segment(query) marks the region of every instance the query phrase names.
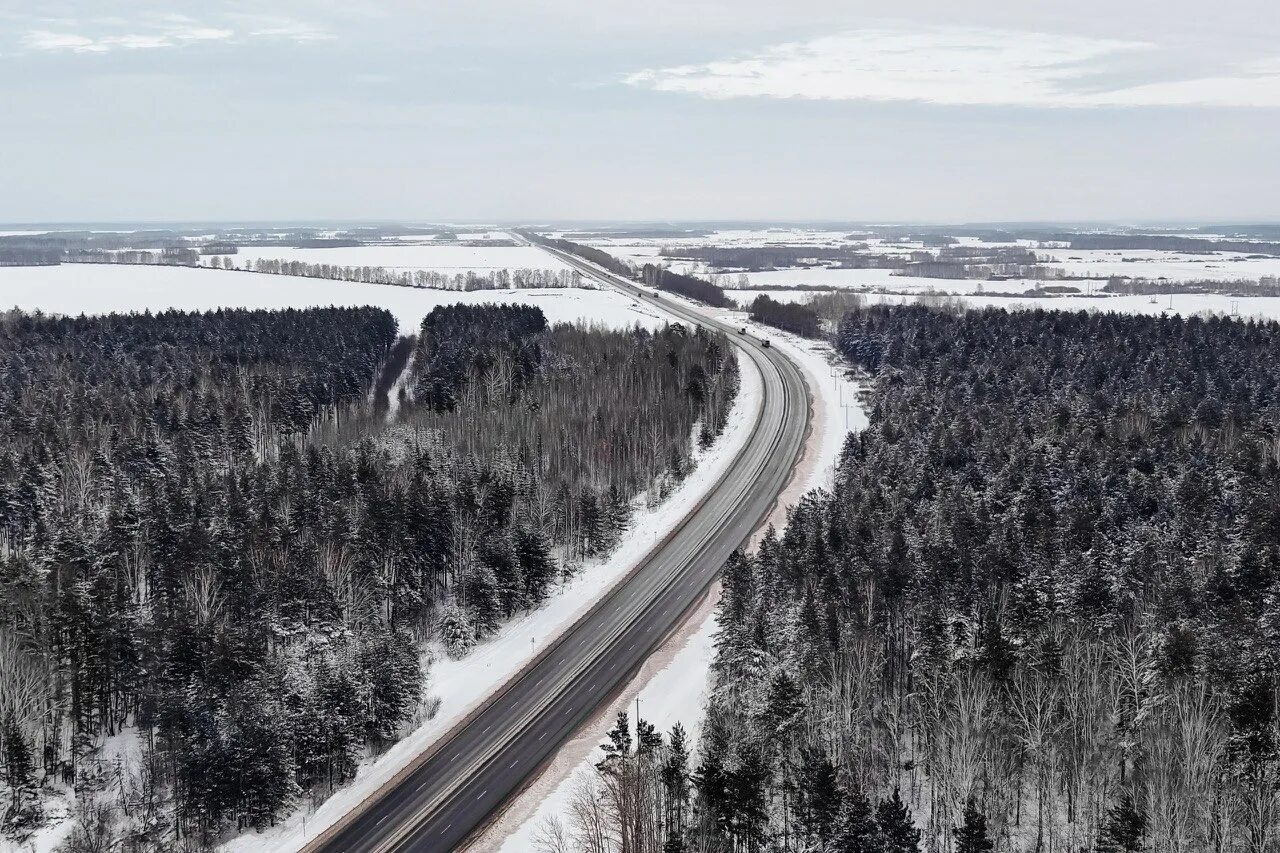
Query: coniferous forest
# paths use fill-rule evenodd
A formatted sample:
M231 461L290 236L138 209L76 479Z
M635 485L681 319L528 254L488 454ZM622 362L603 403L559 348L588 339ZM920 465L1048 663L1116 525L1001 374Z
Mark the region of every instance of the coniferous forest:
M437 307L414 338L398 338L394 318L382 309L242 310L70 318L9 314L0 319L0 812L5 836L16 840L39 824L50 787L72 787L85 799L66 849L196 850L230 831L269 825L308 796L323 796L352 777L358 762L434 712L429 670L431 644L460 656L511 615L539 604L559 581L611 551L642 495L656 501L688 472L696 444L709 445L722 429L738 387L737 363L722 336L673 324L654 332L547 325L539 308L492 305ZM136 761L104 760L103 742L134 741Z
M909 851L1272 851L1280 841L1280 720L1277 716L1280 609L1280 324L1217 319L877 306L848 312L839 329L837 347L868 378L870 427L848 440L832 490L809 494L751 556L737 555L725 566L711 698L698 744L642 726L635 745L622 717L594 778L582 783L562 821L546 828L541 843L554 851L808 851L874 853Z

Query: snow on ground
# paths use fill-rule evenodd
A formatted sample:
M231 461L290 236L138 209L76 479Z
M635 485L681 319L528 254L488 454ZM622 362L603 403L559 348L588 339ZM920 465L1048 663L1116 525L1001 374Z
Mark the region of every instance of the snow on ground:
M1034 241L989 242L966 236L958 241L963 245L995 248L1013 246L1033 249L1050 267L1061 268L1069 275L1100 280L1115 276L1183 281L1203 279L1256 280L1265 276L1280 276L1280 257L1260 258L1234 252L1199 254L1153 250L1083 250L1042 246ZM854 239L840 232L797 229L721 230L708 236L665 239L608 238L583 240L638 265L648 262L667 262L673 271L708 276L717 272L700 263L660 258L660 247L798 245L830 246L866 242L869 254L905 254L930 250L918 241L886 241L880 238ZM750 285L817 285L834 288L861 287L908 291L931 289L956 293L1024 292L1046 283L1079 287L1084 292L1100 287L1100 281L1065 280L1060 282L1020 279L1005 281L950 280L893 275L890 269L855 270L817 267L781 269L746 273ZM738 272L725 273L736 281Z
M567 269L566 264L533 246L389 245L325 248L304 248L265 246L241 246L231 260L239 268L248 260L268 259L355 267L366 266L400 270L429 270L447 273L486 272L502 269Z
M515 674L634 568L658 541L659 533L667 531L692 510L714 482L724 474L748 438L762 405L760 374L746 358L741 359L742 384L723 434L709 450L695 453L696 469L665 502L652 509L639 508L630 531L607 561L585 567L536 610L508 622L497 634L480 644L462 660L452 660L439 648L429 648L427 656L435 659L428 672L427 694L442 699L437 715L406 736L378 758L362 762L355 782L341 789L313 811L296 813L263 833L246 833L221 845L222 853L249 853L268 849L277 853L297 850L310 838L327 828L384 784L506 680Z
M1280 276L1280 258L1253 258L1243 253L1225 252L1206 254L1191 254L1152 250L1103 250L1047 249L1036 250L1038 255L1048 258L1050 265L1062 268L1072 275L1100 277L1120 276L1177 281L1200 280L1257 280L1263 276Z
M1280 297L1235 297L1213 294L1178 294L1170 299L1169 295L1157 296L1153 303L1150 296L1128 295L1090 298L1082 296L1045 297L1039 298L968 295L957 297L969 305L980 307L992 306L1015 310L1091 310L1150 315L1178 314L1184 317L1209 314L1232 316L1242 319L1280 320ZM913 302L915 297L867 294L868 304L899 304Z
M473 845L472 850L505 853L527 853L538 849L537 839L551 820L564 817L580 779L589 776L602 755L600 746L614 722L615 710L626 707L635 726L634 701L640 699L640 715L665 733L679 721L695 744L709 690L708 676L714 656L715 604L719 597L718 583L671 638L653 655L613 705L587 724L574 739L564 745L541 775ZM837 368L833 350L828 344L806 340L746 320L743 313L694 306L736 326L747 326L751 335L766 338L800 367L812 397L811 431L796 475L781 495L778 509L768 521L781 528L786 510L812 489L829 486L848 431L864 429L869 421L858 399L859 385ZM664 293L663 298L692 303Z
M542 308L549 322L599 322L619 329L639 323L653 329L664 322L652 309L612 290L562 289L457 292L186 267L77 264L42 267L0 267L0 310L12 307L69 315L173 309L207 310L219 307L267 308L371 305L386 308L396 316L402 333L415 332L428 312L442 304L498 302L531 304Z
M651 673L648 665L624 691L615 707L604 711L562 749L534 786L512 802L502 816L477 839L470 849L474 853L497 850L501 853L532 853L539 850L538 837L549 820L567 816L575 785L605 755L599 746L615 721L616 710L626 707L634 730L635 702L638 697L641 718L654 724L665 736L677 721L685 728L690 744L696 744L700 730L701 714L688 715L688 707L702 708L708 697L708 670L714 655L715 621L710 603L719 597L719 583L694 619L685 624L688 630L673 637L651 660L665 656L665 664ZM574 756L587 755L575 764L561 759L571 752ZM549 779L558 782L553 788L541 783Z
M1062 282L1019 279L1001 281L961 280L895 275L893 269L842 269L818 267L814 268L795 268L745 273L748 285L753 287L807 285L833 289L863 288L913 292L930 290L963 293L977 293L985 291L1010 292L1023 292L1048 284L1060 284L1077 287L1083 291L1091 285L1100 283L1066 281ZM730 272L729 277L736 284L740 274Z
M1109 295L1090 297L1083 295L1052 296L1048 297L1004 296L971 293L949 294L944 290L934 290L934 294L941 297L953 295L963 303L977 307L999 307L1011 310L1091 310L1155 315L1178 314L1185 316L1212 314L1232 316L1244 319L1280 319L1280 297L1237 297L1213 294L1181 294L1152 297L1144 295ZM822 291L786 291L730 290L727 294L740 306L746 309L759 294L765 294L780 302L805 302ZM915 293L899 294L861 293L867 304L909 304L928 294L928 290Z
M69 837L74 827L74 800L67 788L56 783L55 794L43 796L41 801L46 823L24 843L19 845L0 837L0 851L14 851L18 853L51 853L59 848ZM114 735L103 738L97 745L95 753L80 759L78 773L91 772L91 767L96 767L96 778L109 780L114 779L118 767L135 772L142 764L144 746L136 729L129 727ZM99 797L114 798L118 793L118 788L108 781Z

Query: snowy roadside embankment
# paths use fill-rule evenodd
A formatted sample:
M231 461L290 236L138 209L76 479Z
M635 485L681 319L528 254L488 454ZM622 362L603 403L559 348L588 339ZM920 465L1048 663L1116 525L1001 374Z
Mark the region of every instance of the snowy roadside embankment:
M654 653L613 704L582 728L576 738L564 744L543 772L472 845L472 850L526 853L539 850L539 838L552 821L567 814L576 788L604 755L600 747L620 708L629 710L634 719L635 700L639 699L640 716L664 732L679 721L688 733L690 743L696 743L708 692L710 667L715 654L715 607L720 591L718 582L674 634ZM678 301L712 314L717 319L739 327L746 326L751 334L765 339L799 366L810 392L811 428L801 460L768 523L781 527L787 512L807 491L830 485L847 433L863 429L869 421L859 400L860 384L846 378L832 347L828 343L803 339L748 321L744 313L709 309L682 299ZM663 299L679 299L664 293Z
M436 715L410 732L380 756L362 761L355 780L339 790L313 810L305 807L268 830L243 834L224 843L220 848L227 853L246 853L268 849L281 853L297 850L380 788L506 680L514 675L635 567L663 535L687 515L728 468L747 441L761 409L761 376L753 363L743 357L741 363L741 384L723 434L708 450L694 452L695 469L664 502L651 509L641 506L635 513L630 530L607 561L586 565L537 609L508 621L495 635L480 643L464 659L452 660L437 645L426 650L424 664L430 660L426 688L427 694L441 698Z

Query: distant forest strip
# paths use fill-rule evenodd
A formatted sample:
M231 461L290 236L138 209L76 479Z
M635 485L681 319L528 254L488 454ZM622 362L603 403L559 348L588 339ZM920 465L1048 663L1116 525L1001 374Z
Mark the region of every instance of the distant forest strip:
M1269 256L1280 256L1280 243L1256 241L1189 237L1176 235L1120 234L1079 234L1065 233L1045 236L1041 240L1065 243L1072 249L1091 250L1151 250L1177 252L1185 254L1209 254L1217 252L1228 252Z
M460 656L512 614L539 604L559 581L609 552L629 525L636 500L665 497L722 430L738 388L737 362L724 336L675 325L652 332L549 327L536 307L463 305L435 308L412 341L397 338L393 316L375 308L182 313L54 319L10 313L0 323L0 815L3 834L21 840L40 824L47 788L71 785L83 796L71 849L167 850L208 845L227 832L270 825L308 796L323 797L354 774L358 761L433 713L421 648L432 640ZM403 364L405 397L391 422L376 401ZM109 734L138 745L135 757L118 766L98 750Z
M0 243L0 267L25 266L56 266L64 263L195 266L199 264L201 252L194 248L168 248L156 250L136 249L109 250L76 248L7 248Z
M1161 279L1127 278L1117 277L1109 279L1102 289L1105 293L1154 295L1175 293L1180 294L1214 294L1247 297L1271 297L1280 296L1280 280L1275 276L1264 276L1257 280L1222 280L1208 279L1181 281Z
M754 299L750 307L750 319L806 338L817 338L821 332L821 325L818 314L807 305L791 302L779 302L762 293Z
M496 269L485 272L446 273L423 269L406 270L367 265L352 266L277 259L246 259L237 267L236 262L237 247L211 246L200 249L128 250L45 250L17 252L0 248L0 266L53 266L64 264L170 265L282 275L361 283L460 291L583 287L581 273L569 269Z
M764 270L802 266L806 263L834 261L851 264L862 264L865 268L896 267L902 263L901 255L870 254L866 243L843 246L772 246L750 247L728 246L663 246L659 252L662 257L667 258L702 262L712 267L752 270Z
M728 298L722 288L706 280L693 276L676 273L666 268L646 263L640 271L640 280L651 287L672 292L714 307L730 307L735 304Z
M521 235L535 244L555 249L581 257L615 274L628 278L633 278L634 271L630 265L605 251L594 247L564 239L550 238L531 231L519 231Z
M1215 225L1181 229L1176 233L1154 234L1135 231L1095 232L1069 231L1051 227L1022 227L994 228L967 226L943 226L917 227L905 235L900 229L891 227L870 227L866 231L849 235L846 239L863 240L870 234L891 242L904 238L921 241L926 245L956 245L958 237L968 237L991 243L1010 243L1022 240L1044 245L1053 244L1074 249L1123 250L1150 250L1200 254L1210 252L1233 252L1274 256L1280 254L1280 227L1273 223L1256 223L1243 226Z
M412 270L394 269L378 266L346 266L274 259L249 259L244 262L243 269L251 272L408 287L465 291L546 288L575 288L584 286L581 273L570 269L497 269L481 273L474 271L453 274L423 269ZM230 257L214 258L210 260L212 268L233 269L234 263Z
M891 269L898 275L944 279L974 279L979 280L1009 278L1058 279L1069 277L1061 268L1044 265L1033 250L1015 246L964 246L942 243L936 251L919 250L905 253L876 253L865 244L841 246L690 247L662 247L661 256L702 262L715 269L758 271L815 267L835 269Z

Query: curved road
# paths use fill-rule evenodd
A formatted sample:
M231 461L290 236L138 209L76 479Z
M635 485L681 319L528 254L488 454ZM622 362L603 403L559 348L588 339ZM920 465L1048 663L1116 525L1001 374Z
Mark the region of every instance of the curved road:
M685 321L723 330L760 369L763 379L763 405L751 435L725 475L686 519L649 553L644 561L547 649L378 792L304 848L309 853L368 853L390 851L441 853L462 847L552 756L557 748L625 685L633 673L698 600L731 552L743 545L771 511L798 460L808 424L808 393L796 365L775 350L686 305L663 297L661 307ZM576 269L638 298L653 300L649 293L574 256L542 247Z

